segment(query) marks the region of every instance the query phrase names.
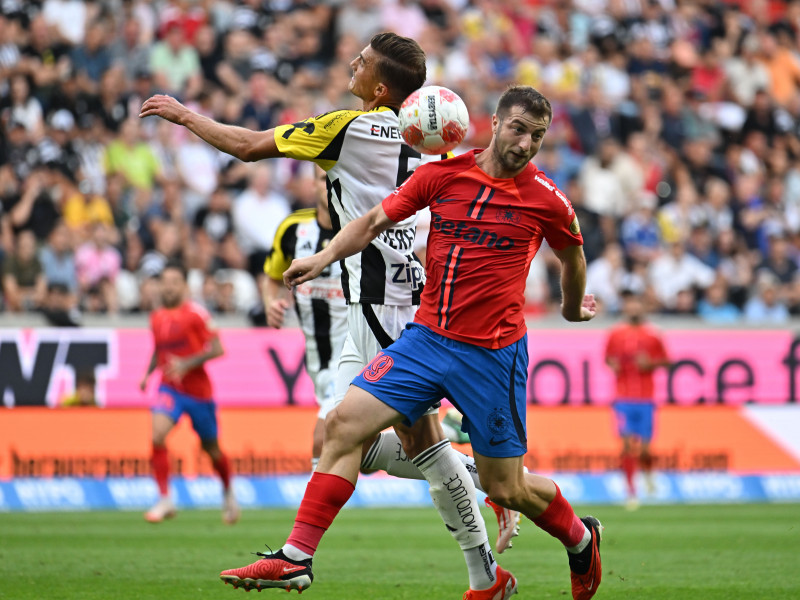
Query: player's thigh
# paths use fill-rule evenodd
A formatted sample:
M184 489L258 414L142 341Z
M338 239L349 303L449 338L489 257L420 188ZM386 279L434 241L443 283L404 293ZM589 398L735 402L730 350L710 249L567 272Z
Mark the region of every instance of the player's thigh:
M207 442L211 446L215 444L218 438L218 423L216 411L216 404L212 401L205 401L192 398L185 399L186 407L186 411L191 420L192 426L204 445L204 448Z
M523 456L527 451L526 417L527 407L527 371L528 365L527 340L525 336L519 341L504 348L491 349L455 342L453 352L454 360L447 372L445 383L448 397L463 415L462 430L469 435L473 450L489 457L502 458Z
M324 443L326 452L330 450L336 452L337 450L348 451L357 446L380 431L403 419L403 415L382 401L366 390L353 385L349 389L344 398L328 415L325 422Z
M151 408L152 438L153 443L161 445L165 442L167 436L184 412L184 407L180 395L174 390L165 386L160 386L158 392L155 403Z

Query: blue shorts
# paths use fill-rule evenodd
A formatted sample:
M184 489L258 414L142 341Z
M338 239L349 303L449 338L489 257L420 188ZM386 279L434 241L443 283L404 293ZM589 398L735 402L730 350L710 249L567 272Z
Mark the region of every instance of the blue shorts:
M500 458L522 456L527 452L526 424L526 390L528 365L527 336L505 348L489 349L447 338L419 324L409 323L398 340L378 354L351 383L367 391L405 416L408 423L413 423L444 396L463 414L462 430L469 435L473 449L481 455Z
M215 403L211 401L201 401L194 397L181 393L166 385L161 385L158 389L158 398L156 404L152 409L153 413L165 414L176 423L184 413L188 414L191 420L192 426L199 436L201 440L206 441L216 440L218 436L218 429Z
M652 401L631 401L621 400L614 403L613 407L617 420L619 435L624 437L635 436L644 441L650 441L653 436L653 426L655 406Z

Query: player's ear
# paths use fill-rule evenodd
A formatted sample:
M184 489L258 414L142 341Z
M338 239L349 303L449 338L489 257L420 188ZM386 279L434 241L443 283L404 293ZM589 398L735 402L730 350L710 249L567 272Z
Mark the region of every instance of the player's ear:
M498 126L500 122L499 118L498 117L495 113L492 117L492 131L493 135L496 134Z
M389 89L383 82L378 82L375 86L374 91L375 97L378 99L382 98L385 99L389 98Z

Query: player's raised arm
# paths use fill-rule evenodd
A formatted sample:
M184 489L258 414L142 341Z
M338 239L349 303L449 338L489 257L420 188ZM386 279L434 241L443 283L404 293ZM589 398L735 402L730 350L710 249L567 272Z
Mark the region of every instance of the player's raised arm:
M562 270L561 277L562 299L562 314L565 319L572 322L587 321L593 318L596 313L596 303L593 295L585 295L586 277L586 263L582 245L570 245L560 250L553 250L561 262Z
M156 116L185 127L212 146L243 161L253 161L284 156L278 149L274 139L274 130L256 131L236 126L222 124L189 109L174 98L166 95L155 95L144 102L138 117Z
M310 257L293 260L290 266L283 274L283 279L286 286L290 288L317 277L327 266L334 262L355 254L361 251L376 237L382 232L395 224L385 213L382 205L378 204L363 216L348 223L331 241L325 249Z

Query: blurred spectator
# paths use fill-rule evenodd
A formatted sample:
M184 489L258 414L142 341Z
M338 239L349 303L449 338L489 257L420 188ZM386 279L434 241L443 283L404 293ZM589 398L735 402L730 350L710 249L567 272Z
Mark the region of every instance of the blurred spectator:
M75 259L77 276L85 307L88 312L107 312L113 314L117 312L118 308L116 285L116 279L121 267L121 258L119 252L112 246L110 241L111 233L108 226L101 222L96 222L91 227L90 239L79 247L76 252Z
M741 314L738 308L728 300L728 290L723 280L718 280L712 284L706 289L703 297L697 305L697 311L700 318L709 323L718 324L734 324L740 319Z
M171 260L176 260L180 258L181 250L181 240L179 226L173 221L168 220L156 222L154 229L154 239L155 245L153 249L148 251L143 255L139 265L139 278L155 278L159 277L165 266Z
M2 287L5 304L8 310L15 312L34 310L39 307L44 299L46 288L46 283L41 264L36 254L36 238L30 230L23 230L17 236L16 252L5 257L3 263L2 276Z
M37 241L44 241L50 233L60 217L53 193L59 190L53 185L55 177L53 172L49 167L37 167L25 181L21 196L12 196L5 207L9 214L10 222L15 232L26 230L32 231Z
M582 193L587 207L604 216L620 217L630 210L643 188L644 178L640 168L620 146L619 142L613 137L603 138L600 142L597 156L587 157L581 170Z
M790 317L789 311L786 305L779 297L779 280L771 273L764 271L758 276L756 287L756 293L746 304L744 310L744 317L746 321L759 324L778 324L787 323Z
M55 284L62 286L75 300L78 289L78 283L75 260L70 241L70 232L64 222L58 222L50 234L48 241L39 251L39 260L48 286Z
M658 300L665 309L676 309L678 293L706 288L714 282L715 276L714 270L704 264L700 260L686 252L685 241L678 239L669 244L669 250L653 260L649 268L649 283L652 287Z
M160 177L161 171L160 166L154 154L150 148L140 137L140 127L137 119L131 118L123 123L120 132L120 136L108 145L105 156L105 163L106 171L109 175L118 174L123 176L127 185L142 190L151 190L156 180Z
M122 22L121 29L108 46L108 51L113 65L122 67L125 71L126 80L132 81L143 73L150 73L150 48L142 42L142 24L137 18L127 18Z
M635 261L649 263L661 252L661 234L655 215L655 211L658 200L654 193L645 193L639 199L636 207L622 220L620 228L620 239L628 257Z
M163 41L157 42L153 47L150 59L150 66L155 78L156 85L170 93L185 98L194 98L202 86L202 73L197 52L186 40L186 33L178 22L168 22L165 28Z
M625 289L624 282L626 275L623 252L619 244L608 244L602 256L592 262L587 269L587 293L594 294L606 313L615 314L619 312L621 305L621 290Z
M103 76L112 64L112 56L108 48L109 38L108 26L104 20L97 20L89 26L84 42L73 49L70 55L73 70L80 89L85 92L92 94L96 92Z
M769 73L770 81L769 95L780 105L784 106L798 94L800 83L800 60L785 43L779 41L776 35L768 31L763 31L760 37L761 60Z
M60 283L49 283L47 286L47 292L41 310L48 324L54 327L76 327L81 325L81 316L75 304L75 297L65 285Z
M232 211L235 230L240 247L248 257L248 271L255 277L263 272L263 264L271 248L278 225L292 210L286 198L272 187L272 168L265 164L258 164L252 169L248 188L235 200Z

